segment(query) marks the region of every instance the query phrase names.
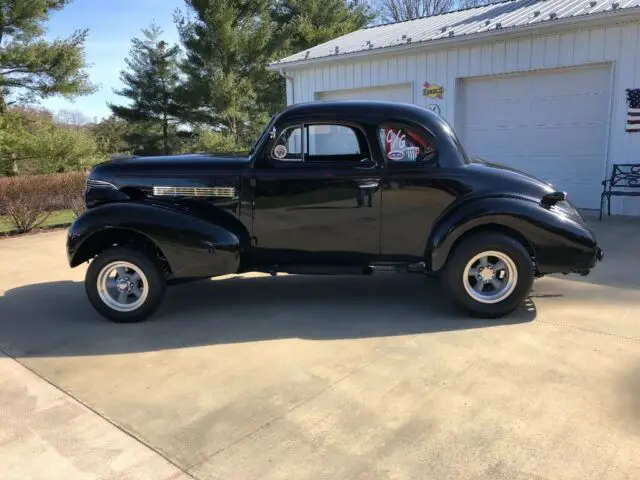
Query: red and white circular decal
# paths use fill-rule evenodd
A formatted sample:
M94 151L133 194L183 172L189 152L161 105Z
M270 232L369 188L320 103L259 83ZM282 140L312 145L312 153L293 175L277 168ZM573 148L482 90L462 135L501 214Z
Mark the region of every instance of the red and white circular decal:
M274 148L273 152L275 157L280 159L285 158L287 154L287 150L285 146L286 145L278 145Z

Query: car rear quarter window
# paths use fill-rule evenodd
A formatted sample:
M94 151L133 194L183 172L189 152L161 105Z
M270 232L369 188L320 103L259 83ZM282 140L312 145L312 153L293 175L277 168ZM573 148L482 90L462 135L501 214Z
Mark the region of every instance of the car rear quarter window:
M434 166L437 164L437 154L433 139L427 132L418 127L397 123L385 123L378 126L378 137L385 160L389 165L414 164Z

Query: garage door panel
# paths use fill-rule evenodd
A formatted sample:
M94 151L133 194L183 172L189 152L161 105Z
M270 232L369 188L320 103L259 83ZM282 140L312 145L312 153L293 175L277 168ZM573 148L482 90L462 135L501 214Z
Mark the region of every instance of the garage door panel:
M535 163L538 175L546 178L566 181L571 180L586 182L592 184L594 175L600 177L601 169L594 165L594 156L575 156L568 158L564 156L540 155L512 155L510 159L509 163L519 166L525 170L528 170L532 162ZM583 168L577 169L573 166L577 163L584 164Z
M483 125L486 121L489 110L490 114L497 124L511 125L515 122L521 122L527 119L522 114L523 109L528 109L528 103L518 99L505 100L492 102L478 101L477 104L478 108L468 112L467 123L474 125Z
M384 86L331 91L315 92L315 99L322 101L355 100L367 100L390 101L406 103L413 103L413 89L412 84L407 83L401 84Z
M491 129L479 127L467 131L464 138L465 146L469 145L473 146L474 151L482 150L492 152L493 157L506 159L510 156L523 154L525 156L546 155L566 157L578 156L582 157L586 152L593 157L601 157L602 146L606 139L605 131L598 126L585 126L566 128L540 127L524 129L509 127ZM598 168L602 166L602 162L598 162Z
M598 208L602 175L605 163L608 123L609 87L610 71L606 65L586 68L564 69L491 77L464 79L460 91L460 112L458 130L468 152L527 172L553 183L559 188L566 189L576 204L584 208Z
M530 106L528 116L532 124L546 124L550 121L556 124L562 124L567 123L571 124L594 123L601 125L607 123L603 121L602 112L607 106L607 101L605 95L601 94L595 95L573 95L561 97L541 98L535 98L530 101ZM568 109L572 111L572 116L562 116L558 117L557 113L559 109Z

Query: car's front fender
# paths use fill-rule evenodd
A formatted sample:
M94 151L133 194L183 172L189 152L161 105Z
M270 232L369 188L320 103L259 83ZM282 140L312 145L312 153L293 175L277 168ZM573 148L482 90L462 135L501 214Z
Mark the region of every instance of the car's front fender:
M93 256L96 244L101 246L101 238L110 238L114 232L131 232L136 235L145 237L159 249L168 262L174 277L204 277L237 272L241 251L246 243L243 233L202 218L188 211L161 204L156 204L143 201L129 201L103 204L88 210L78 217L69 229L67 240L67 253L70 266L74 267Z
M492 228L510 233L526 242L535 258L537 271L543 274L558 272L569 272L590 268L598 251L596 239L578 214L571 216L565 214L555 208L549 208L529 198L513 196L473 196L450 205L434 224L427 242L425 259L430 263L429 267L433 272L442 269L456 243L466 234L478 230Z

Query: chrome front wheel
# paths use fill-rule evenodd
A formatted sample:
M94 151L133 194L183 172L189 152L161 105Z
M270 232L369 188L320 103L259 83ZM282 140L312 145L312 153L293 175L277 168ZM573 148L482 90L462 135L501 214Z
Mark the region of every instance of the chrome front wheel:
M165 293L166 284L163 270L157 259L145 251L134 247L123 246L111 248L102 252L92 261L87 270L85 281L85 288L89 299L94 308L103 316L115 322L122 323L128 323L141 321L153 313L160 305Z
M102 268L98 275L97 284L97 288L98 294L103 302L110 308L119 312L130 312L135 310L144 304L148 296L148 280L142 269L129 262L123 261L116 261L108 264Z

